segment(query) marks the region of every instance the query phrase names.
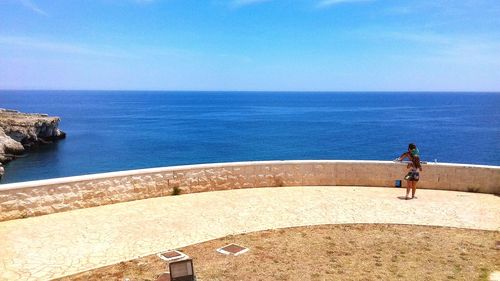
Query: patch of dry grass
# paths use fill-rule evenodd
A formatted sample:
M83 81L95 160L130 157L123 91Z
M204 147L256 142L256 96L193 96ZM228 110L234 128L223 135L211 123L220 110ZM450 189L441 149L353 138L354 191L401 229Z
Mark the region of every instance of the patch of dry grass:
M490 272L500 269L499 250L495 250L495 242L500 239L499 232L423 226L359 224L355 225L327 225L274 230L231 236L187 247L180 250L193 258L198 281L261 280L391 280L487 280ZM154 255L71 276L59 280L122 280L126 278L133 280L155 280L158 275L166 270L167 264ZM234 243L250 248L249 252L240 256L224 256L214 250L230 243Z

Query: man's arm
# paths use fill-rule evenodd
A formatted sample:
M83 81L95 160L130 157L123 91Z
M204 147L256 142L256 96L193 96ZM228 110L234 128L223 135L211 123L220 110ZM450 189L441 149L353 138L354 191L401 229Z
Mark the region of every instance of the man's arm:
M409 152L406 152L402 154L398 159L400 161L404 160L406 158L410 159Z

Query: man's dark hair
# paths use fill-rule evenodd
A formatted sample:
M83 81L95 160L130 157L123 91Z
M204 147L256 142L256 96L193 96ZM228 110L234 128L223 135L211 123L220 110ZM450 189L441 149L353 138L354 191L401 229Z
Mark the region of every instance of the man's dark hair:
M412 153L409 153L409 157L415 168L421 168L420 159L421 158L417 155L413 155ZM416 149L416 145L414 143L410 143L408 147L408 150L411 150Z

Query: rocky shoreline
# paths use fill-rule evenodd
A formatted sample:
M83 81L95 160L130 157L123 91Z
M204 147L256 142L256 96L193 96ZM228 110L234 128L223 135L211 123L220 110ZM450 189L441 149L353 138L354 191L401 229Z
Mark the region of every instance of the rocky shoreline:
M66 134L58 128L60 117L50 117L46 114L30 113L22 113L16 110L0 109L0 180L3 175L4 169L2 165L16 158L39 145L50 143L57 140L65 138Z

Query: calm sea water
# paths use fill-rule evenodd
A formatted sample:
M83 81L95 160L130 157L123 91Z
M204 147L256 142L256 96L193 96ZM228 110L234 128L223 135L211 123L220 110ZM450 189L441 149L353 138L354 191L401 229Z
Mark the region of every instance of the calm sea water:
M62 117L60 128L68 134L67 139L44 147L6 165L5 183L131 169L186 164L254 160L335 159L392 160L404 152L409 142L415 142L420 148L423 160L445 162L500 165L500 94L464 93L311 93L159 92L37 91L0 91L0 107L20 110L24 112L39 112Z

